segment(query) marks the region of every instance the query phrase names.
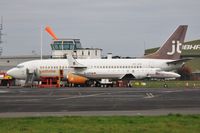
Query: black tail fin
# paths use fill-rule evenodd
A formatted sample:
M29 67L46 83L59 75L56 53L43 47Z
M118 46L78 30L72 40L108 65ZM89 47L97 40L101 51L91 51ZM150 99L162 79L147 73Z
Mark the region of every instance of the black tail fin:
M182 43L184 43L184 41L187 29L188 26L186 25L180 25L176 30L164 44L162 47L161 47L154 53L144 56L144 58L148 58L163 59L171 59L175 60L180 58L181 50L182 50L181 47Z

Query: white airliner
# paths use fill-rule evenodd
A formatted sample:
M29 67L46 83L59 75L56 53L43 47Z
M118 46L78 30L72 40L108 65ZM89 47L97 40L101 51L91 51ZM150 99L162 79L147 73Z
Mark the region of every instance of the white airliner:
M177 29L160 49L156 52L150 55L144 56L143 58L129 59L74 59L71 55L67 55L68 59L55 59L37 60L29 61L22 63L11 69L7 73L7 74L17 79L27 79L27 70L35 73L35 80L39 80L41 76L58 76L61 69L65 79L72 83L78 84L85 83L88 81L99 81L102 79L110 79L114 80L120 79L124 79L128 80L133 79L156 78L177 78L181 76L173 71L181 67L187 59L180 59L181 49L181 45L184 41L185 36L187 29L187 25L180 25Z

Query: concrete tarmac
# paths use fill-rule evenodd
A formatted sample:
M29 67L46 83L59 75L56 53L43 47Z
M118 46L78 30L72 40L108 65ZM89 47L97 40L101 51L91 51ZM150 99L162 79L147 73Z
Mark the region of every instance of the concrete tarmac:
M163 115L171 113L190 114L200 114L200 89L170 89L162 88L164 89L126 88L63 88L59 89L55 88L51 89L45 88L0 88L0 117L10 117L33 116L51 116L74 115L128 115Z

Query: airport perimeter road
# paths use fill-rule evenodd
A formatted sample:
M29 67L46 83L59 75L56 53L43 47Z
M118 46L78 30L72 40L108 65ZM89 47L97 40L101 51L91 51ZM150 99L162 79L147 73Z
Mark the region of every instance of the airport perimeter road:
M140 114L145 115L154 115L174 113L193 114L200 114L200 89L146 89L124 88L76 88L50 89L42 88L44 89L32 88L11 88L7 89L3 88L0 91L0 116L12 116L13 114L18 115L32 116L37 115L136 115Z

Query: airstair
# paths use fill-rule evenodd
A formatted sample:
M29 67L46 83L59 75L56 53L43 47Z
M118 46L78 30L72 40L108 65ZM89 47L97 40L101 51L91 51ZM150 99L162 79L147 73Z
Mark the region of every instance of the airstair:
M32 87L33 85L34 80L36 76L36 72L35 71L31 72L28 68L26 71L27 76L25 82L25 87Z

